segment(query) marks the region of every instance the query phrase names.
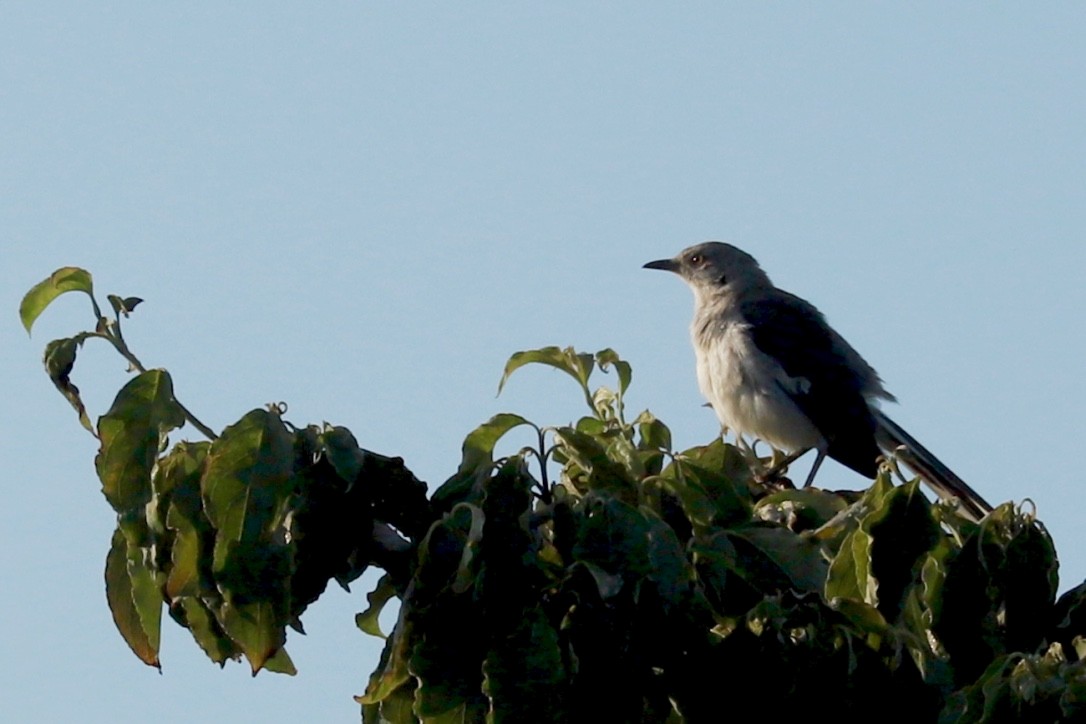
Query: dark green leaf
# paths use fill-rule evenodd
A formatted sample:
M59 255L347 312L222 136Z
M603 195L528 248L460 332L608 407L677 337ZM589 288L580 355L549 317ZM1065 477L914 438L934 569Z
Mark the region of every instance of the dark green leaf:
M205 442L193 443L181 442L164 458L160 461L153 480L156 495L169 495L169 504L165 524L174 533L171 551L171 564L166 583L166 594L171 600L183 596L200 596L214 586L207 579L211 568L211 552L206 544L212 527L203 511L200 493L200 482L210 443Z
M649 569L648 577L655 585L661 600L668 606L679 606L687 603L685 595L695 580L694 570L674 530L650 510L642 506L640 510L649 523L648 539Z
M411 610L409 589L407 596L408 600L401 609L398 621L382 652L380 664L371 675L364 695L354 697L362 705L378 705L389 699L397 700L396 692L403 693L407 688L410 694L409 702L414 703L414 687L405 687L411 676L407 666L413 642L411 635L412 626L405 616Z
M577 543L573 551L574 558L598 566L608 573L632 577L645 576L649 571L649 536L651 525L642 512L607 493L596 492L590 495L584 503L584 511Z
M82 335L77 337L54 340L46 346L43 361L48 375L53 383L61 393L78 413L80 423L89 431L94 433L93 429L80 396L78 388L70 381L70 375L76 359L77 348L82 344Z
M346 483L345 490L349 491L361 474L366 462L367 453L360 448L354 435L347 428L335 426L324 430L319 437L321 444L322 450L341 479Z
M566 676L557 633L551 625L541 607L534 607L525 612L519 626L513 634L500 640L489 652L483 665L483 689L491 703L489 722L515 724L534 722L555 722L568 721L564 698Z
M750 494L746 483L750 478L750 471L738 449L717 440L710 445L685 451L665 468L660 478L665 488L679 499L688 518L695 527L704 530L718 526L725 527L745 523L751 519Z
M462 447L462 458L457 475L462 476L473 474L481 467L489 467L493 460L493 451L498 441L506 434L514 428L524 425L535 427L531 422L518 415L507 413L499 413L470 433L466 438Z
M646 410L640 414L633 424L637 424L640 439L638 445L641 449L658 450L670 452L672 443L670 430L665 424Z
M149 370L134 378L121 389L108 412L98 419L98 429L101 445L95 461L98 474L103 486L103 493L117 512L122 513L143 507L152 498L151 473L168 432L184 423L184 414L174 399L171 378L165 370Z
M729 535L734 545L741 538L759 551L767 560L772 562L790 581L792 589L802 592L812 592L821 590L827 579L827 566L817 545L785 528L773 526L752 526L733 531Z
M480 478L488 472L493 462L493 451L499 440L507 433L518 426L527 425L537 429L533 423L518 415L507 413L502 413L495 416L474 430L466 437L462 447L462 460L456 473L443 483L431 499L439 511L449 511L456 503L468 500L472 490Z
M105 577L107 599L116 626L130 648L139 659L150 666L162 668L158 657L159 639L159 626L161 615L162 599L155 586L153 574L145 568L133 563L126 538L119 528L114 533L110 550L106 558Z
M22 323L29 335L33 324L37 318L51 302L61 294L72 291L81 291L93 296L93 286L91 274L81 268L73 267L64 267L57 270L49 277L33 287L24 297L21 302L19 312Z
M116 295L109 294L107 298L116 314L127 317L143 300L137 297L122 298Z

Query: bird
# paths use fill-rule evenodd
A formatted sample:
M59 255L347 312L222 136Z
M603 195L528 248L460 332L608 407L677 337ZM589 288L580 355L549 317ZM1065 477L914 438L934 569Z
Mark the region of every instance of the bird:
M695 353L698 386L724 427L738 434L760 439L789 455L779 462L775 453L771 471L779 470L813 448L818 453L804 486L810 486L827 456L871 480L876 476L882 452L897 454L941 499L957 500L960 513L977 522L992 510L992 506L879 408L880 401L895 401L876 372L852 346L830 326L821 312L806 300L776 287L753 256L730 244L712 240L686 248L677 257L648 262L643 267L677 273L692 289L695 302L690 332Z

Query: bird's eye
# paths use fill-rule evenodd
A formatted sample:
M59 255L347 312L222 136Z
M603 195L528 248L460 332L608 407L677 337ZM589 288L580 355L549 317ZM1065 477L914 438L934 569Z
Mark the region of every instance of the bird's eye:
M694 254L689 257L689 263L693 265L700 265L703 260L703 256L699 254Z

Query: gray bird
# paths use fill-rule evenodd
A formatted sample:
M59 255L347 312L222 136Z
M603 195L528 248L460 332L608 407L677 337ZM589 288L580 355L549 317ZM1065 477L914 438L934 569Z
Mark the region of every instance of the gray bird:
M690 285L696 299L691 335L696 356L698 385L722 424L736 433L760 438L775 448L790 454L776 470L813 448L818 454L805 484L809 487L826 455L870 479L876 476L881 450L895 453L943 499L958 499L962 512L977 521L993 509L988 503L876 406L880 400L894 400L873 368L826 322L822 314L807 301L775 287L754 258L730 244L707 242L686 249L675 258L649 262L643 267L676 272Z

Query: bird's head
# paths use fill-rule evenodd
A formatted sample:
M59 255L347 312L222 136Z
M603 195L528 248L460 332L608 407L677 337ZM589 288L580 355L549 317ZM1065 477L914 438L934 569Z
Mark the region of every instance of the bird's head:
M732 245L720 242L710 241L687 248L674 258L654 261L645 264L644 268L670 271L678 274L690 285L699 296L703 294L711 295L716 292L737 291L771 284L767 276L753 257Z

